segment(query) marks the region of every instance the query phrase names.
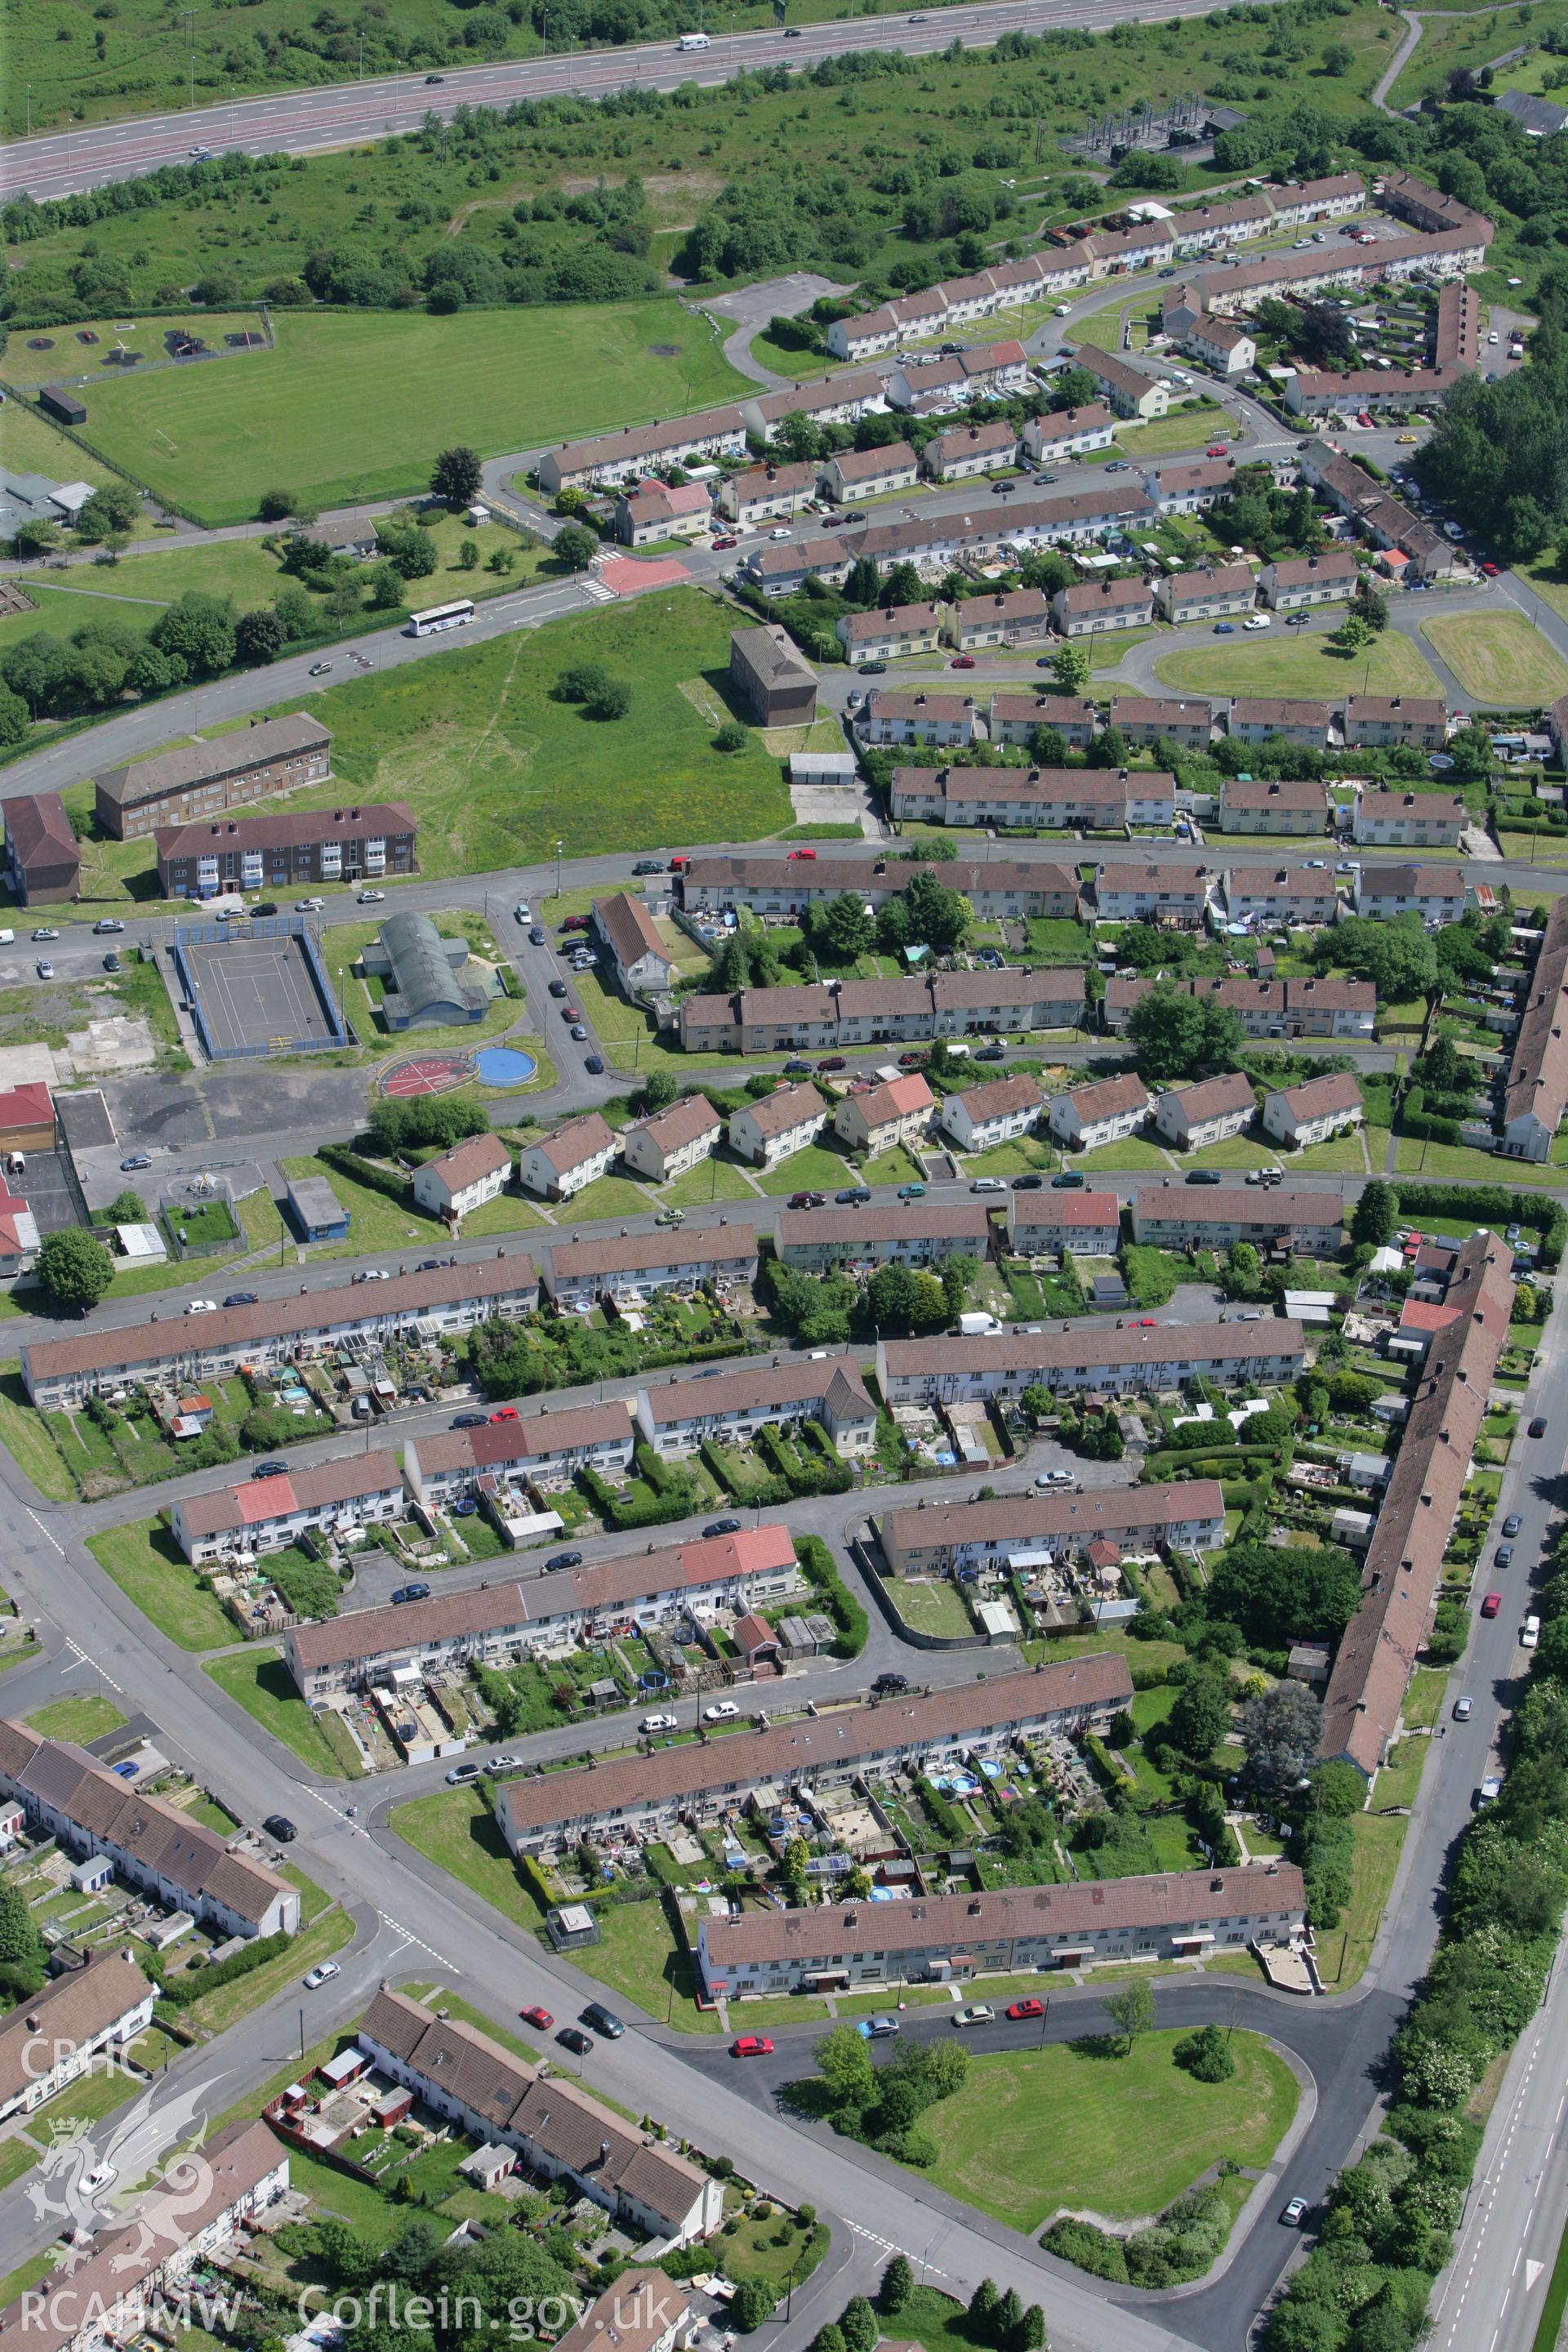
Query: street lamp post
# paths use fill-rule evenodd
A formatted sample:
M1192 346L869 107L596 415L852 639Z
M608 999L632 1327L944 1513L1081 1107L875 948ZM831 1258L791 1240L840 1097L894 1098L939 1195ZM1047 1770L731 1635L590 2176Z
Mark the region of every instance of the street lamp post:
M556 896L558 899L562 894L563 886L562 874L562 865L563 846L563 839L558 838L555 845L557 859L557 877Z

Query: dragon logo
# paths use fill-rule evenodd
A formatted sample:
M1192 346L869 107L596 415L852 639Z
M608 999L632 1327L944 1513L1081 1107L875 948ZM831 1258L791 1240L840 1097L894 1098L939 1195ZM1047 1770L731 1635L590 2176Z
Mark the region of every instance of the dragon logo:
M27 2181L25 2192L36 2216L79 2241L63 2267L75 2269L89 2253L87 2240L112 2216L105 2199L111 2189L126 2196L153 2176L170 2147L180 2151L165 2163L130 2225L139 2233L134 2242L117 2248L112 2265L115 2272L147 2266L160 2246L172 2249L186 2242L188 2218L200 2211L212 2193L213 2173L202 2152L211 2095L223 2077L218 2074L160 2097L162 2082L149 2083L127 2111L115 2119L108 2142L95 2149L84 2126L51 2125L47 2148Z

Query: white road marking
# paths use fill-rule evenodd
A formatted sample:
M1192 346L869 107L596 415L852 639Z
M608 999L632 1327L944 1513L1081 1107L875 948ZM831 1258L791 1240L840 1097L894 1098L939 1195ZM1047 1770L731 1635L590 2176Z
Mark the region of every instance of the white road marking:
M69 1649L78 1664L87 1665L99 1674L101 1680L119 1695L123 1695L122 1686L114 1681L72 1640L67 1637L66 1647ZM74 1667L66 1671L75 1671Z
M1527 2293L1531 2290L1546 2267L1543 2262L1531 2257L1525 2263L1525 2289Z
M437 1961L444 1969L458 1974L458 1966L422 1938L384 1912L378 1912L377 1916L383 1924L403 1938L405 1945L413 1945Z
M45 1538L61 1558L65 1557L63 1548L54 1537L38 1514L29 1507L26 1507L27 1514Z

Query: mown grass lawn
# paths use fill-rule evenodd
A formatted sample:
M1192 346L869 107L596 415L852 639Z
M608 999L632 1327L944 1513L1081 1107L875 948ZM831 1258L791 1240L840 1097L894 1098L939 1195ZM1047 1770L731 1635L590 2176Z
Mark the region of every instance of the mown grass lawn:
M257 1722L317 1773L331 1780L343 1777L350 1768L327 1739L297 1691L277 1648L242 1651L209 1664L205 1670L226 1694L237 1701Z
M1431 1179L1461 1178L1518 1189L1535 1187L1561 1188L1568 1180L1568 1170L1504 1160L1465 1146L1449 1146L1401 1136L1397 1139L1395 1166L1398 1173L1424 1175Z
M1364 1150L1362 1130L1352 1130L1290 1154L1288 1163L1282 1160L1279 1164L1286 1166L1287 1177L1295 1169L1318 1169L1365 1174L1367 1167L1367 1153Z
M1439 615L1422 623L1422 633L1473 698L1510 708L1550 704L1568 690L1568 665L1538 631L1515 611Z
M686 1208L705 1204L711 1201L746 1201L761 1210L756 1192L739 1165L718 1151L664 1187L659 1196L666 1205Z
M825 1144L813 1144L771 1169L756 1171L756 1181L763 1193L786 1196L798 1190L820 1190L831 1193L860 1181L849 1160Z
M1289 630L1277 625L1264 641L1183 647L1159 658L1155 672L1164 683L1194 692L1328 698L1346 692L1431 694L1436 691L1436 677L1412 641L1388 629L1352 658L1332 651L1324 634Z
M420 865L426 878L540 862L563 840L567 857L658 845L682 837L698 808L709 838L740 840L761 837L790 821L788 789L752 731L743 751L728 755L712 749L712 730L680 687L698 679L723 708L731 619L700 591L685 589L611 606L395 668L278 707L309 711L333 730L335 783L290 796L291 808L338 806L346 792L409 801L420 824ZM550 695L556 679L575 662L593 659L632 685L634 704L627 720L598 724ZM630 1007L634 1034L651 1034ZM599 1035L616 1036L607 1012Z
M927 2175L941 2188L1012 2226L1033 2231L1063 2207L1090 2210L1112 2219L1131 2219L1160 2210L1224 2156L1248 2166L1267 2164L1294 2115L1299 2091L1289 2069L1258 2036L1238 2031L1230 2041L1237 2073L1225 2084L1200 2084L1173 2062L1173 2032L1156 2031L1140 2038L1130 2053L1103 2039L974 2057L963 2090L924 2113L921 2126L936 2142L940 2155Z
M353 1920L346 1911L335 1906L293 1938L288 1948L253 1971L219 1987L193 2004L184 2014L195 2024L214 2033L224 2032L264 2004L271 1997L350 1942L355 1932Z
M662 2021L668 2012L682 2032L716 2033L721 2029L716 2013L700 2014L694 2006L697 1986L693 1965L686 1954L678 1950L659 1899L611 1906L600 1913L601 1942L573 1950L573 1966Z
M96 1693L54 1701L26 1717L29 1727L47 1738L85 1744L118 1730L128 1721L126 1716L102 1693Z
M704 321L670 299L629 303L477 310L449 317L365 311L316 317L293 310L273 314L277 349L92 386L88 436L110 462L183 502L211 525L251 520L262 491L282 484L323 507L423 490L434 449L456 441L491 456L628 422L678 415L739 394L743 386Z
M1275 1155L1272 1150L1241 1134L1187 1154L1175 1153L1176 1163L1180 1168L1212 1167L1226 1170L1249 1170L1275 1163Z
M28 1399L20 1377L19 1358L0 1363L0 1444L42 1495L54 1501L69 1499L76 1492L75 1484L47 1428Z
M209 1650L234 1643L237 1630L196 1572L184 1559L167 1528L155 1518L106 1529L88 1538L88 1548L107 1573L165 1637L188 1653Z
M410 1801L394 1808L386 1818L395 1832L425 1857L455 1876L510 1921L533 1932L542 1924L539 1906L522 1883L493 1816L474 1789L459 1789Z

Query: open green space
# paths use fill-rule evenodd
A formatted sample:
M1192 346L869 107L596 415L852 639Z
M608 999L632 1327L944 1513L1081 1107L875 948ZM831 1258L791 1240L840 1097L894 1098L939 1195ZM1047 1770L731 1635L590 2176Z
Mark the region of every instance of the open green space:
M1119 449L1131 459L1138 460L1205 448L1216 436L1230 442L1234 429L1228 417L1211 402L1197 407L1190 404L1175 407L1164 416L1139 424L1125 422L1119 425L1115 438Z
M409 801L421 825L420 864L425 878L540 862L563 840L566 856L662 845L681 835L695 807L716 840L763 836L788 819L788 791L753 734L742 753L715 752L710 730L679 685L701 676L723 701L731 617L696 590L678 590L454 651L280 706L309 710L333 730L335 782L290 796L289 808L337 806L348 791ZM592 659L633 686L632 715L623 723L596 723L549 693L563 670Z
M1366 1173L1367 1160L1362 1131L1356 1130L1342 1134L1289 1155L1288 1160L1282 1155L1278 1164L1287 1167L1287 1171L1297 1169L1312 1169Z
M41 1494L54 1501L68 1500L75 1496L75 1484L46 1427L29 1402L20 1376L19 1358L0 1362L0 1444Z
M1237 2031L1230 2039L1237 2074L1219 2085L1198 2083L1172 2060L1175 2033L1157 2031L1140 2037L1128 2055L1120 2039L1096 2038L1047 2048L976 2056L962 2091L924 2112L921 2123L940 2151L928 2175L938 2186L1015 2228L1035 2231L1064 2207L1123 2221L1152 2215L1180 2195L1223 2157L1245 2166L1267 2165L1295 2113L1299 2088L1288 2064L1258 2035Z
M106 1572L165 1637L185 1651L201 1652L234 1643L237 1630L202 1579L184 1558L163 1522L153 1518L103 1530L88 1538L88 1548Z
M356 1931L350 1913L334 1906L310 1925L304 1925L287 1948L255 1970L217 1988L193 2004L184 2014L197 2028L215 2034L227 2030L290 1984L296 1984L306 1972L349 1944Z
M85 1744L118 1730L128 1721L123 1712L101 1692L54 1701L26 1717L29 1727L47 1738Z
M787 1196L797 1190L819 1190L830 1192L858 1181L855 1169L847 1158L823 1143L812 1144L770 1169L755 1171L757 1184L765 1194Z
M659 1197L668 1205L684 1208L700 1205L714 1200L756 1202L756 1192L738 1164L725 1156L721 1150L711 1154L707 1160L681 1174L663 1188Z
M728 365L708 323L665 297L637 302L431 314L274 312L275 349L90 386L85 435L108 460L214 525L252 519L263 491L280 485L322 507L423 490L437 450L457 441L491 456L595 430L682 413L739 394L744 382Z
M573 1950L573 1966L660 2020L666 2016L684 2032L717 2033L721 2028L717 2012L699 2013L695 2007L697 1982L691 1960L678 1948L660 1898L608 1906L600 1912L601 1941Z
M1568 665L1550 644L1520 613L1510 611L1440 615L1423 622L1422 632L1471 698L1508 708L1550 704L1568 690Z
M297 1691L278 1649L269 1647L236 1653L208 1663L205 1669L220 1689L240 1705L258 1723L316 1772L328 1779L356 1776L357 1768L347 1742L331 1744Z
M521 1879L494 1818L476 1790L466 1788L424 1797L393 1807L386 1819L396 1833L437 1867L452 1874L514 1924L535 1932L542 1923L539 1906Z
M1433 1179L1456 1178L1493 1184L1502 1181L1514 1188L1560 1187L1568 1181L1568 1170L1561 1166L1542 1166L1509 1160L1501 1162L1493 1155L1465 1146L1452 1146L1401 1136L1396 1139L1396 1171L1403 1174L1421 1174Z
M1276 1163L1273 1150L1253 1140L1246 1135L1237 1135L1187 1154L1174 1154L1178 1166L1246 1170Z
M8 401L0 412L0 460L9 471L40 473L56 481L84 480L97 488L117 479L114 470L90 456L36 409L23 403Z
M1330 698L1348 692L1435 694L1436 677L1412 641L1387 629L1353 656L1334 652L1325 635L1276 626L1265 642L1187 646L1162 656L1155 665L1157 674L1164 683L1194 692L1256 696Z

